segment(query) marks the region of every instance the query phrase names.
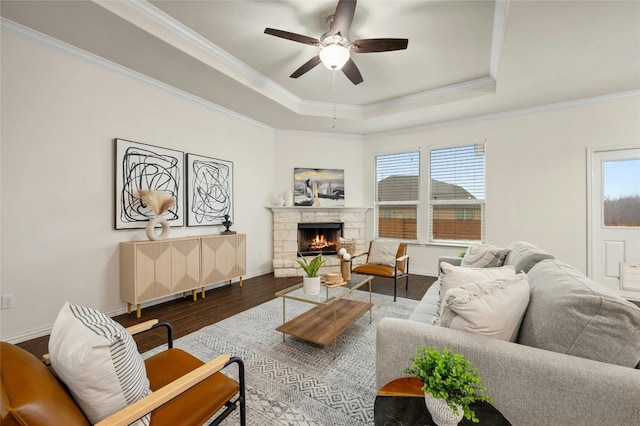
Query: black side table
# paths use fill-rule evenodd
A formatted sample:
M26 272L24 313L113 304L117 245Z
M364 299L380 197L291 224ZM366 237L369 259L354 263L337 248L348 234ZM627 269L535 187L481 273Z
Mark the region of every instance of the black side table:
M426 407L421 382L415 377L394 380L381 388L376 398L374 410L374 426L415 426L422 425L435 426ZM494 407L490 403L481 402L471 405L482 426L511 426L510 422ZM459 425L475 425L469 420L463 418Z

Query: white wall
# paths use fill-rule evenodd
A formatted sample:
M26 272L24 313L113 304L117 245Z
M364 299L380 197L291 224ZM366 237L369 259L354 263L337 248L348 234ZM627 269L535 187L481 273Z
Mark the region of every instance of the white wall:
M361 137L348 136L343 134L335 134L331 132L324 134L307 133L283 131L276 131L275 148L276 167L274 173L274 196L288 190L293 191L294 185L294 168L317 168L340 169L345 170L345 207L367 207L372 204L364 204L363 197L363 141Z
M528 241L544 249L586 273L587 267L587 169L586 153L588 148L636 146L640 145L640 97L636 96L618 99L557 108L472 122L438 126L392 136L370 137L365 142L366 163L365 170L365 193L372 193L374 155L379 152L389 152L389 147L396 151L420 149L426 166L429 148L434 146L467 144L486 140L486 242L503 246L518 240ZM438 255L457 255L461 248L434 246L421 244L409 247L412 272L436 275ZM427 206L421 207L420 223L425 223ZM422 243L426 243L426 233L422 227ZM427 173L425 166L421 171Z
M113 138L121 138L227 160L234 161L235 214L233 230L247 234L247 276L255 276L272 271L271 216L265 207L267 196L274 188L274 130L243 121L135 79L43 46L2 33L1 234L1 293L16 295L16 308L1 311L1 339L19 341L47 333L64 301L95 307L107 313L123 312L124 306L119 297L119 241L146 239L144 230L114 230L114 181ZM221 232L222 227L184 227L170 229L172 237Z

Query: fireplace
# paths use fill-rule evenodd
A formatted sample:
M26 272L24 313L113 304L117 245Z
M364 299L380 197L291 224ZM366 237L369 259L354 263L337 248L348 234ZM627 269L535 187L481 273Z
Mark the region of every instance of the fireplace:
M298 253L302 255L309 255L311 256L319 254L337 254L336 246L338 239L343 236L342 232L343 224L339 222L325 223L315 223L298 223Z

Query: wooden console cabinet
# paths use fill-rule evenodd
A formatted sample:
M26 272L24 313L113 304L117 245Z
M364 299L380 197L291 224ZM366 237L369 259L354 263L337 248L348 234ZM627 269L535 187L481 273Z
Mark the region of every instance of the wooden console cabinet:
M180 293L184 294L191 291L194 301L197 300L197 289L202 287L202 294L204 298L204 285L239 278L242 287L242 277L246 272L246 236L242 234L221 234L170 239L159 241L136 241L120 243L120 290L121 300L127 302L128 312L131 312L131 304L136 305L138 319L141 315L141 303Z

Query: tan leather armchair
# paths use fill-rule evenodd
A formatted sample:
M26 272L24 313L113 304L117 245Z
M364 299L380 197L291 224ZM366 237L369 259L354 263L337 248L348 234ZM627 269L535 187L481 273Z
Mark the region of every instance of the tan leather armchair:
M144 362L153 393L98 423L99 426L115 426L126 425L151 412L151 426L200 425L205 423L220 410L224 409L210 425L216 425L239 406L241 426L246 425L244 366L242 360L225 354L205 363L184 351L173 347L171 327L168 323L151 320L126 329L134 335L160 326L168 329L168 349L150 357ZM90 424L65 387L45 364L27 351L7 342L0 342L1 405L1 425L6 426L22 425L37 426L70 426ZM237 364L239 381L232 379L220 371L231 364Z
M351 257L352 260L358 257L366 255L367 256L365 264L357 266L352 268L352 271L361 274L378 276L382 277L393 278L394 282L394 301L396 301L397 289L397 281L401 278L405 278L405 289L408 290L409 270L409 257L407 254L407 243L400 243L395 258L395 266L391 266L369 263L369 254L371 251L372 241L371 241L367 252L360 253L356 254Z

